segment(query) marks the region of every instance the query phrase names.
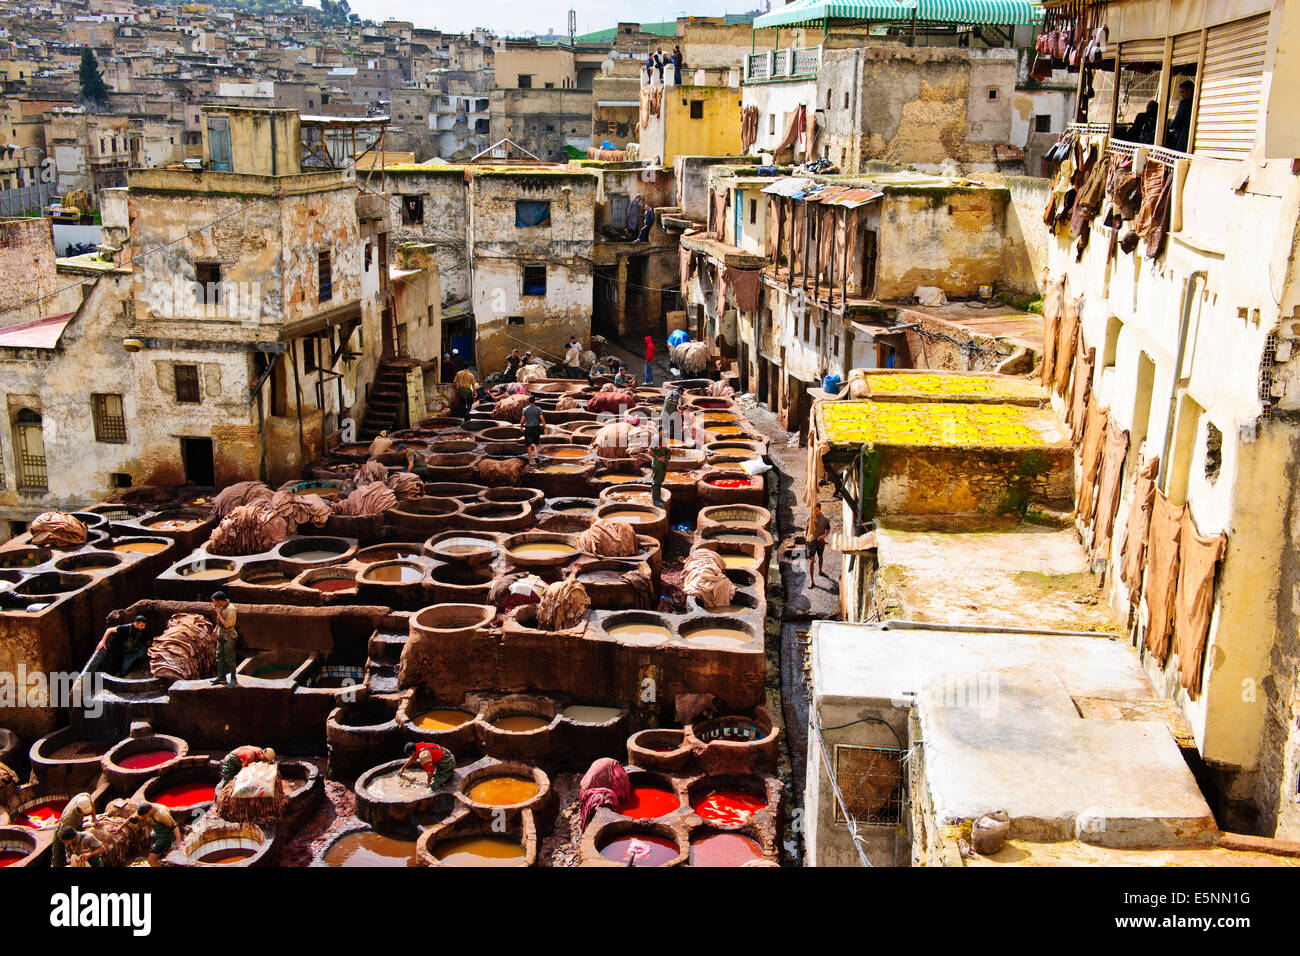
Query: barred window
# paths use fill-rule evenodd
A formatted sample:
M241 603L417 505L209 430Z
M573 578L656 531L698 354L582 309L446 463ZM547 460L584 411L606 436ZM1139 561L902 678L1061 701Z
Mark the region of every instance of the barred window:
M328 250L318 254L319 302L323 303L332 299L332 271L331 254Z
M92 394L92 409L96 440L102 442L121 443L127 441L122 395L107 393L102 394Z
M176 401L180 403L201 403L201 398L198 369L198 365L183 365L179 364L174 367L174 373Z
M31 409L24 408L17 414L14 426L14 441L17 457L17 483L20 490L48 491L47 466L43 439L42 416Z

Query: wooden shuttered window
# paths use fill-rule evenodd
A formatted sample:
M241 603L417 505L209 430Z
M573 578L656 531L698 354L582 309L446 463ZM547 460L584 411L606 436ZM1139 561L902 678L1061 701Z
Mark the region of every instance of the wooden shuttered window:
M1244 159L1255 145L1267 48L1269 14L1258 16L1210 28L1206 36L1205 56L1200 78L1200 87L1193 152L1199 155L1226 160Z

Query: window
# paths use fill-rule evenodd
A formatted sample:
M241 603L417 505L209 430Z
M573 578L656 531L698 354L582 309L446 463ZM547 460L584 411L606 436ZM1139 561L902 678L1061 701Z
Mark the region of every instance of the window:
M769 114L769 135L775 135L776 129L776 119L775 114Z
M847 110L849 107L849 92L845 91L843 95L843 109Z
M217 263L195 262L195 270L197 287L196 292L197 300L200 304L221 305L221 265Z
M553 89L554 87L554 83L552 82L546 82L543 86L547 89Z
M121 394L97 394L92 395L92 411L96 440L102 442L122 443L126 441L126 434L123 403Z
M1222 467L1222 444L1223 438L1222 431L1213 424L1206 422L1206 446L1204 466L1205 477L1210 484L1215 484L1220 476Z
M525 323L525 316L508 316L508 325L517 326L523 326Z
M515 204L516 208L516 227L521 228L547 226L551 225L550 201L517 200Z
M332 297L332 271L331 254L328 250L318 253L318 262L319 302L323 303L329 301Z
M371 268L373 260L373 243L368 241L365 243L364 258L364 267L367 271Z
M998 96L998 92L996 88L989 88L987 96L988 100L992 101L996 100Z
M547 280L546 266L542 265L535 266L525 266L523 270L523 296L546 296Z
M402 196L402 223L408 225L424 225L424 196L420 195Z
M187 403L196 404L201 402L201 395L199 383L199 369L197 365L187 364L179 364L174 366L174 378L176 401L180 403Z
M1050 133L1052 125L1050 114L1036 114L1034 122L1034 130L1038 133Z
M749 220L750 224L756 224L757 208L757 199L751 199L749 209Z
M208 119L209 165L213 171L232 171L232 160L229 125L229 119L225 117L212 117Z
M834 744L834 777L843 799L843 805L837 800L835 807L836 823L848 823L844 816L845 810L861 825L894 825L900 820L903 801L902 770L902 754L898 748Z
M806 311L803 318L803 332L802 337L805 342L809 341L810 337L810 316Z
M17 453L16 469L18 490L48 491L47 468L43 439L42 418L40 414L30 409L24 408L17 413L14 426L14 442Z
M704 100L691 100L689 106L691 119L702 119L704 116Z
M304 371L308 373L316 371L318 367L318 341L317 337L313 336L305 339L303 343Z
M831 108L833 100L833 89L828 88L827 92L826 101L826 108L829 109Z
M123 472L121 473L110 473L110 487L117 489L132 487L132 476L128 473Z
M528 89L532 88L532 75L526 74L519 74L517 77L517 86L521 89Z

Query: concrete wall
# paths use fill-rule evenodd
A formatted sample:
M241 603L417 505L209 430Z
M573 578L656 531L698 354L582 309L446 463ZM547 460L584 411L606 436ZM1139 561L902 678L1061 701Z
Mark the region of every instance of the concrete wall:
M770 153L786 134L788 123L787 115L800 105L813 109L825 104L817 101L817 79L811 78L798 81L745 84L742 88L742 102L745 107L753 105L759 110L757 139L751 149L752 153Z
M473 268L472 303L477 329L477 360L481 375L502 369L511 347L529 348L549 361L561 360L568 337L573 334L585 342L589 336L594 282L591 258L595 219L596 179L591 174L523 168L475 175L470 186L472 204L470 234ZM517 228L515 203L519 200L550 201L551 225ZM547 279L545 296L523 296L523 270L526 265L545 266ZM510 317L522 317L522 323L511 324Z
M1006 240L1007 209L1010 197L1006 190L985 188L964 189L946 185L942 187L888 188L881 213L876 290L877 299L891 300L913 295L918 285L937 285L949 295L974 296L981 284L995 284L1002 279Z
M550 162L566 162L569 158L566 146L573 146L585 154L592 138L593 93L589 90L557 89L506 90L500 89L492 91L490 109L491 131L490 137L493 143L507 137L542 160Z
M576 87L576 76L573 52L556 47L519 48L506 46L496 50L494 64L497 89L520 89L518 78L521 74L531 76L531 89L546 89L548 82L555 89L567 89Z
M924 47L873 47L847 50L825 50L817 80L817 103L825 109L818 147L846 171L859 171L869 159L913 165L927 171L956 167L965 170L993 169L993 145L1011 142L1012 101L1015 88L1015 51ZM849 92L847 108L843 93Z
M465 253L468 234L467 193L464 170L460 167L418 169L400 168L387 172L389 202L387 211L393 242L430 243L436 250L443 304L448 305L468 300L470 267ZM403 223L401 196L423 195L423 222L416 224Z
M0 327L55 314L54 300L44 298L56 290L58 283L55 271L55 253L51 220L47 218L33 219L15 219L0 221Z

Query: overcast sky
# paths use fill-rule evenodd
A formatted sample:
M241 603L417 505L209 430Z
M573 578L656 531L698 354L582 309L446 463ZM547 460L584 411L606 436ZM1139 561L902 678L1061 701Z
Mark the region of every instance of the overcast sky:
M477 27L487 27L499 33L546 33L549 27L562 34L567 28L567 12L571 7L577 11L577 32L581 34L615 26L618 21L654 22L671 20L683 15L716 15L745 12L761 5L761 0L633 0L461 0L350 0L351 10L364 18L377 21L388 19L410 20L418 27L461 32Z

